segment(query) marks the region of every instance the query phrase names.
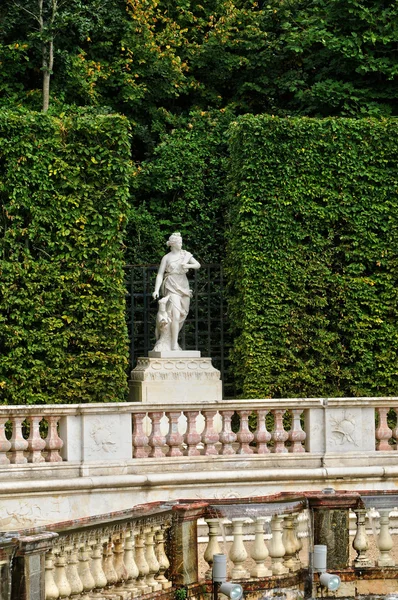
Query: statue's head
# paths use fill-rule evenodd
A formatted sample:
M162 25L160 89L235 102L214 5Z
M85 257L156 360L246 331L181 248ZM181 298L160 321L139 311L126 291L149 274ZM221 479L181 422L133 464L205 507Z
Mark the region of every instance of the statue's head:
M182 237L180 233L178 232L174 232L169 238L167 242L167 246L178 246L182 247Z

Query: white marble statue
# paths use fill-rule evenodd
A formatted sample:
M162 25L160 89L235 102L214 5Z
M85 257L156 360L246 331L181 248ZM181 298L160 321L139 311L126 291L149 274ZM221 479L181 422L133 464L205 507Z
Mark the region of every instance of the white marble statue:
M170 237L167 243L171 251L162 258L156 278L155 289L152 295L154 299L158 299L160 292L159 307L156 323L156 338L155 351L180 351L181 349L178 343L178 336L188 314L192 294L186 274L189 269L199 269L200 265L188 251L182 249L182 238L180 233L175 232Z

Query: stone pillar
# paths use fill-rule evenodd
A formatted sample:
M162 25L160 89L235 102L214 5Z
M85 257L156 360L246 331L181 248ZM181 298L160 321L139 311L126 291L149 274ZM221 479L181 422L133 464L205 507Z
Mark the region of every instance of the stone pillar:
M173 506L173 523L170 530L171 534L170 539L170 575L173 585L184 586L198 582L198 551L197 528L197 520L204 516L208 504L199 502L190 504Z
M332 570L339 570L349 567L349 554L350 550L349 529L349 511L355 509L360 501L360 494L331 493L333 494L317 494L308 498L310 508L313 514L313 525L314 545L322 544L327 546L327 569Z
M54 540L58 537L58 533L46 532L42 532L44 533L21 537L17 541L18 545L13 562L10 600L45 600L45 553L52 548Z

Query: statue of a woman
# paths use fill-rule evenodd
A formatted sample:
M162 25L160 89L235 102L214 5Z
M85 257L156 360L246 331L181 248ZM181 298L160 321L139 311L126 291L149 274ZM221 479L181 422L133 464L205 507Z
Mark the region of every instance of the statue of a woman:
M188 314L190 304L191 292L186 274L189 269L199 269L200 265L189 252L182 250L182 238L180 233L176 232L170 236L167 244L170 248L170 252L162 258L156 278L155 289L152 295L154 299L159 299L159 291L163 297L159 300L159 310L157 315L155 351L168 350L182 350L178 344L178 335Z

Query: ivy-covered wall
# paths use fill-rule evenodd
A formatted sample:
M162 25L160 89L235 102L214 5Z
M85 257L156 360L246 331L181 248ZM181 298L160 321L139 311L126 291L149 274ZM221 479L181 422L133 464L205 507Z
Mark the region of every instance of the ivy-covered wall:
M125 320L125 291L123 279L123 235L128 207L129 149L127 120L119 116L52 118L35 113L0 113L0 404L104 402L124 400L126 390L127 338Z
M233 358L237 377L244 397L261 397L398 395L398 122L394 120L313 119L258 117L246 115L233 122L230 139L232 190L232 209L227 266L231 287L230 313L235 337Z

